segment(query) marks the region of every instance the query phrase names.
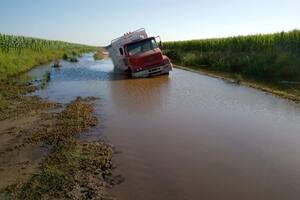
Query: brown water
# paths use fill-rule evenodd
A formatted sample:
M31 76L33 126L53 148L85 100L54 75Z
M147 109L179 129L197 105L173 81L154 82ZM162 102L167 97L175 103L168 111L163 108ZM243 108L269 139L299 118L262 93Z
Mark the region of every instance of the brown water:
M71 100L77 96L97 96L101 98L96 105L97 113L103 122L100 131L116 148L120 153L115 156L114 161L117 165L116 173L124 175L125 181L112 190L113 194L120 200L149 200L170 199L174 200L195 199L217 199L244 200L248 199L293 200L300 200L300 106L288 101L246 87L230 84L223 81L194 73L176 69L168 76L143 79L128 79L122 75L113 73L111 60L93 61L91 55L85 55L78 64L62 63L63 67L59 70L51 69L51 81L46 89L37 92L39 96L64 102ZM41 69L37 69L31 73L35 74Z

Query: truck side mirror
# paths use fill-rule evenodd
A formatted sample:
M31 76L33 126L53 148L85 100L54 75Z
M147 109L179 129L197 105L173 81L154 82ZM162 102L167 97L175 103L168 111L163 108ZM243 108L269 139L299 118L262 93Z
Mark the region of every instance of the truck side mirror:
M162 41L160 36L156 36L155 39L157 43L159 48L160 48L164 47L162 45ZM158 41L159 38L159 43Z
M162 43L163 42L159 41L159 48L160 48L164 47L162 45Z

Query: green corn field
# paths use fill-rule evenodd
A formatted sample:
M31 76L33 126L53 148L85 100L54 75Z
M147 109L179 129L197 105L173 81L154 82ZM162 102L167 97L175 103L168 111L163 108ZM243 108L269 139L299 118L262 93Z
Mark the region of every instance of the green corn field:
M8 76L12 76L28 70L34 66L49 62L60 58L64 55L79 55L86 52L96 51L96 47L93 47L79 44L75 44L66 42L58 41L46 40L34 38L19 36L8 35L4 34L0 34L0 79L7 78Z
M279 81L283 80L294 81L300 81L300 30L294 30L294 31L271 34L243 36L215 39L196 40L172 42L168 42L164 43L164 51L175 63L196 68L203 68L217 71L234 73L256 79L261 79L269 81Z
M72 48L76 47L77 48L82 48L87 47L84 45L74 44L66 42L46 40L33 38L20 36L14 36L10 35L0 34L0 45L1 51L7 53L11 51L18 51L20 52L25 49L30 49L36 51L40 51L44 49L57 49L68 48Z

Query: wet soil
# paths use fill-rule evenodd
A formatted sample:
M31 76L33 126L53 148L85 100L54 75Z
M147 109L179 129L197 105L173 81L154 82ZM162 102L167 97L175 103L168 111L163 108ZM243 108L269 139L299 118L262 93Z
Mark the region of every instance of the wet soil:
M103 142L84 142L77 139L80 133L84 133L97 124L97 118L92 115L94 109L90 103L93 98L89 98L83 99L79 97L67 105L63 111L59 112L45 113L33 119L27 118L27 122L20 120L12 122L16 125L26 123L21 129L11 128L5 130L1 133L12 135L19 135L22 139L6 142L6 146L12 146L12 149L5 149L2 153L1 157L2 177L1 181L3 188L0 194L2 198L9 199L112 199L107 191L107 187L111 187L114 183L111 171L112 167L111 157L113 152L111 147L107 144ZM36 152L36 159L28 158L29 155L32 156ZM40 152L44 146L44 153ZM7 184L9 180L11 184Z

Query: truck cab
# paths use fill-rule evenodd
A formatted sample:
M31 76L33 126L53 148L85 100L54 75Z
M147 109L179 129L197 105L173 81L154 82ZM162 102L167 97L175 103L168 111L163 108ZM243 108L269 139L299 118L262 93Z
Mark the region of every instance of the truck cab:
M134 32L126 34L122 37L115 39L112 43L108 48L110 54L115 66L116 67L126 72L128 72L134 77L146 77L159 75L164 74L168 74L172 69L172 64L169 58L163 54L160 48L161 46L161 42L158 44L155 37L148 37L144 29L140 29Z
M167 74L172 68L171 63L168 57L162 54L162 52L154 37L150 37L139 41L129 43L124 45L125 56L124 61L128 66L129 71L131 72L134 77L161 74Z

